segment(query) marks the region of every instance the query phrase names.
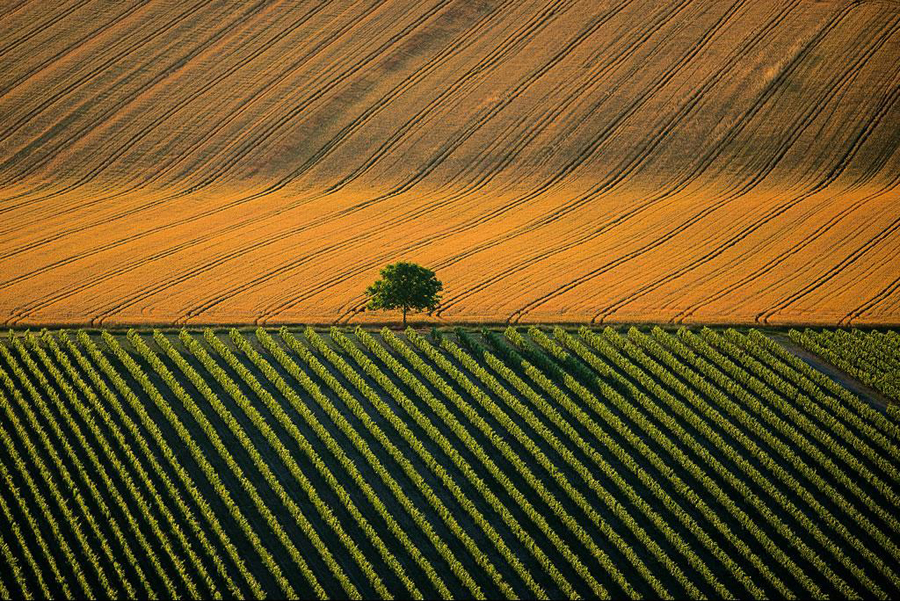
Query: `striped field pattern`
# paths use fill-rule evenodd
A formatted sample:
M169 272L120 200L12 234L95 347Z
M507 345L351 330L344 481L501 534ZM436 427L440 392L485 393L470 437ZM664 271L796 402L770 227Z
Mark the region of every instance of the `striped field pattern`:
M259 598L896 598L900 591L900 518L897 514L900 458L899 416L873 397L859 398L794 354L792 343L759 330L531 329L407 332L349 330L55 331L13 333L0 347L0 597ZM896 332L880 332L884 340L896 340Z
M446 284L444 304L428 319L455 322L602 322L892 324L900 322L900 194L900 3L892 0L421 0L246 0L8 0L0 4L0 316L7 325L325 323L384 319L361 313L364 289L383 265L402 258L432 267Z

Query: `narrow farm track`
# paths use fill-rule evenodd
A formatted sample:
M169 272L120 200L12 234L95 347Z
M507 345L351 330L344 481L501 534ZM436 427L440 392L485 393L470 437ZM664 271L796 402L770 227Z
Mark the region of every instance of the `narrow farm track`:
M220 0L160 1L52 0L8 3L0 11L0 319L7 325L358 322L385 319L363 312L362 291L385 263L406 258L435 268L445 284L444 304L425 320L455 322L669 321L674 323L875 324L900 321L900 211L900 3L884 1L728 1L436 0L418 3L366 0L306 3L260 0L236 7Z

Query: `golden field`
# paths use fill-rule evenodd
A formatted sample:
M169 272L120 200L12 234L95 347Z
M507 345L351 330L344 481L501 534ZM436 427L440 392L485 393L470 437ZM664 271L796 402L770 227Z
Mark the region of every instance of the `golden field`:
M617 2L549 0L299 1L133 0L9 0L0 5L0 319L8 325L282 323L386 320L392 316L361 314L364 289L386 262L412 260L434 269L445 284L443 307L428 320L452 322L604 322L900 324L900 2L670 0Z

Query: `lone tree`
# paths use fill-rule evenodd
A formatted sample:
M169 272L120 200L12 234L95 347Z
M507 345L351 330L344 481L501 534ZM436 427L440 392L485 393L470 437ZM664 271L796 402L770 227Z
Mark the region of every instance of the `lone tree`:
M381 278L367 288L366 293L369 298L368 309L375 310L390 310L401 309L403 314L403 327L406 328L406 318L408 310L435 310L439 303L442 284L436 277L434 272L415 263L398 262L386 266L380 271Z

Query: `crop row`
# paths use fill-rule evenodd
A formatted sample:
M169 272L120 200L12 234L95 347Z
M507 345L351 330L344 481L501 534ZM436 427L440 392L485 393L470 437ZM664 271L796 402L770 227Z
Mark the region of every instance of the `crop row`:
M302 332L182 332L21 333L0 346L0 596L193 598L338 597L727 598L892 597L900 593L900 520L896 516L900 436L893 417L847 390L760 331L564 329L435 332L431 338L413 330ZM871 370L896 369L896 356L875 351L899 348L895 333L829 333L821 347L834 353L859 345L854 365Z
M900 337L894 332L883 333L877 332L862 333L855 330L852 334L842 330L833 331L807 329L802 332L795 330L788 332L792 341L819 355L834 365L862 382L879 390L897 402L888 404L888 410L896 422L900 412L898 405L900 401Z

